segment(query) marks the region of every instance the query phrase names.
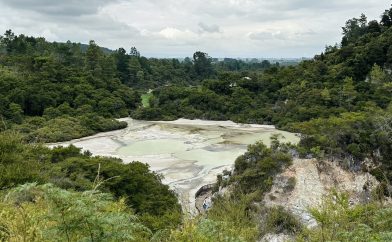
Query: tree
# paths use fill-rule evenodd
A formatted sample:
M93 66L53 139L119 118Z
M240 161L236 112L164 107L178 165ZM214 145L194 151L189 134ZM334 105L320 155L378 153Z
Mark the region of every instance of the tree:
M127 83L129 80L129 72L128 65L129 59L124 48L119 48L116 52L115 54L116 64L118 76L122 82L123 83Z
M367 32L370 33L380 33L381 31L381 29L379 23L375 20L373 20L368 23Z
M270 68L271 66L271 64L269 60L263 60L261 63L261 67L264 68Z
M2 36L0 40L1 40L1 45L5 46L7 53L11 53L12 51L12 44L14 41L16 37L14 33L13 33L11 29L10 29L5 32L4 36Z
M346 107L350 108L353 103L354 100L356 99L357 93L354 86L353 78L349 77L348 77L343 80L342 94L342 100Z
M361 28L365 28L367 25L367 16L366 18L365 14L362 13L358 21Z
M322 93L320 93L323 100L327 103L331 101L331 95L329 89L325 88L320 92Z
M392 46L390 46L387 50L386 59L387 57L387 62L388 64L392 64Z
M382 85L386 80L387 77L385 73L382 69L381 67L376 64L374 64L370 73L370 82L378 86Z
M23 110L19 104L12 103L9 105L10 115L10 119L14 122L18 124L21 124L23 120Z
M209 77L213 75L213 68L211 62L212 62L211 58L207 54L203 52L198 51L194 53L193 58L193 62L195 71L199 79L204 79Z
M392 21L389 14L389 10L384 10L386 11L382 14L381 18L381 22L380 22L382 26L388 27L392 26Z
M139 58L140 56L140 52L135 48L137 47L131 47L130 54L130 56L133 56Z
M134 85L136 84L138 80L137 76L139 71L142 71L141 66L139 60L139 58L135 56L131 56L129 60L128 69L129 75L129 79L130 83L128 83ZM141 74L139 74L139 77L141 77ZM143 76L144 78L144 75Z
M89 43L88 50L87 48L86 55L86 66L88 70L93 71L94 71L99 68L99 62L103 54L100 48L95 42L96 41L91 40Z
M343 29L344 41L350 43L355 41L362 35L366 32L367 24L367 18L363 13L358 20L358 18L353 18L347 21L345 25L342 29Z

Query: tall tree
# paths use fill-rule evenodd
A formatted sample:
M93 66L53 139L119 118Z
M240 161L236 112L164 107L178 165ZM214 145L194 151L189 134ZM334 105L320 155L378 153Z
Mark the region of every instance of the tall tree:
M95 42L96 41L91 40L89 43L89 45L86 52L86 66L88 70L93 71L99 68L99 62L103 54L100 48Z
M388 27L392 26L392 21L390 17L390 11L388 10L384 10L386 11L382 14L380 23L382 23L380 24L386 27Z
M204 79L209 77L212 76L214 71L213 70L211 57L208 56L208 54L200 51L198 51L194 53L193 58L194 68L197 75L199 79Z
M137 49L136 47L131 47L130 54L130 56L138 57L139 58L140 57L140 53Z
M119 77L122 83L127 83L129 80L129 73L128 66L129 58L124 48L119 48L115 53L116 65L118 73L118 77Z

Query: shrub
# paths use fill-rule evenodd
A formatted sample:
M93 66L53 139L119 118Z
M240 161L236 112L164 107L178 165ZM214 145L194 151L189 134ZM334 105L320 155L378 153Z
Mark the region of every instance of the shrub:
M25 184L9 191L3 202L0 202L1 213L0 214L1 227L0 232L0 240L21 241L115 241L146 241L151 236L151 232L137 220L137 217L128 209L123 200L114 201L109 194L105 194L94 191L78 192L72 192L60 189L49 184L42 185L30 184Z
M285 193L286 192L290 192L294 190L296 183L296 179L295 177L291 177L289 178L288 178L287 182L284 188Z
M287 234L296 234L302 230L302 225L298 219L291 213L286 211L283 207L280 206L267 209L265 219L262 223L263 233L271 233L278 234L282 233Z
M313 217L316 219L318 226L308 230L304 230L298 237L298 241L391 241L392 237L392 208L390 205L384 206L378 203L361 204L354 206L350 206L348 196L346 193L332 192L329 197L326 198L321 206L314 208L310 210Z

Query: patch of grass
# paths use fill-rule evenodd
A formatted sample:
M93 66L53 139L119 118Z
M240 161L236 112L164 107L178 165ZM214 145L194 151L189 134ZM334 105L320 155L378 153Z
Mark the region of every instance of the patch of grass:
M273 233L277 234L281 233L290 234L295 234L302 231L302 226L299 220L293 214L286 210L282 207L279 206L277 207L268 208L266 212L266 216L262 225L262 230L265 234L268 233Z
M147 93L142 95L141 94L142 102L142 106L145 108L149 108L150 106L150 101L149 103L150 99L154 96L153 95L152 93Z

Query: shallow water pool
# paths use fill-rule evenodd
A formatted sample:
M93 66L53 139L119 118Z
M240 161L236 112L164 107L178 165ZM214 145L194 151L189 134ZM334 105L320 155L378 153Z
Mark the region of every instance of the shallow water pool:
M125 162L139 161L150 165L151 169L164 175L164 183L168 184L178 193L183 205L192 211L194 200L194 194L201 186L215 182L216 176L226 169L230 170L236 158L245 152L247 145L260 141L270 146L270 137L275 134L280 134L280 140L284 142L298 143L299 139L296 135L288 132L277 130L272 126L254 125L243 125L234 123L230 121L209 121L180 119L176 121L166 122L139 121L128 118L122 120L129 123L126 129L99 134L89 137L62 143L55 145L65 145L72 144L85 150L89 150L95 155L111 156L120 158Z

